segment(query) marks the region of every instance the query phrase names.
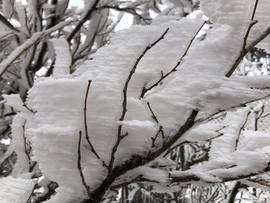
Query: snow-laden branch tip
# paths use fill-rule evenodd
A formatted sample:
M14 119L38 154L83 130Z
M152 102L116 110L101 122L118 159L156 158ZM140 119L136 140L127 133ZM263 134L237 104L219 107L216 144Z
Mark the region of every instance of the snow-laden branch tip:
M73 20L69 21L65 21L60 23L49 29L48 30L34 33L32 37L30 38L24 43L18 47L4 60L2 62L0 65L0 75L4 75L3 74L9 67L13 62L17 60L20 55L29 49L29 48L38 43L47 36L53 32L54 32L74 22Z

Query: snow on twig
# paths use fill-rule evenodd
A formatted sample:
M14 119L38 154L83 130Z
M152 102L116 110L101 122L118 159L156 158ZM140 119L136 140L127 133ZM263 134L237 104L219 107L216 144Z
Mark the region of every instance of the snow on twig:
M169 29L168 27L163 34L155 41L151 44L148 45L137 59L127 78L123 89L123 96L122 109L122 113L120 117L119 121L123 121L125 117L127 110L127 91L129 83L132 77L136 70L138 65L147 52L154 46L163 39L164 39L164 36L168 33ZM122 133L122 125L119 125L118 129L118 133L116 142L112 150L111 154L111 158L108 169L110 174L112 172L114 160L115 160L115 154L120 143L122 139L128 135L127 131L123 136Z
M238 145L240 138L241 132L243 131L246 124L248 120L249 114L250 116L251 111L249 111L246 116L246 119L245 119L243 124L242 125L239 130L238 135L235 141L235 150L237 150Z
M88 132L87 121L87 104L88 96L90 88L91 82L93 81L89 80L88 81L87 89L86 91L84 103L84 119L85 135L86 139L89 145L91 150L99 160L100 158L100 157L97 153L93 145L90 140Z
M88 11L86 11L86 14L85 12L82 18L78 23L74 29L72 31L67 38L67 41L70 43L72 39L73 39L76 34L80 29L83 25L89 18L92 14L98 4L99 0L95 0L95 2L91 5L90 6L88 9Z
M152 115L152 117L156 122L159 126L159 129L155 136L156 137L152 137L152 147L156 146L155 145L155 142L159 133L161 133L163 140L165 136L164 135L163 126L161 126L156 116L153 111L149 102L147 102L147 105Z
M176 70L183 60L183 59L187 54L191 46L197 35L205 24L207 22L205 21L204 21L200 28L198 30L190 41L184 53L181 57L176 64L172 70L171 68L171 71L165 74L161 71L161 78L151 86L148 88L143 87L145 88L143 88L141 93L140 98L143 98L148 91L157 86L161 82L172 73L176 71Z
M83 184L86 190L89 197L91 197L90 188L86 183L85 180L84 175L82 170L81 161L81 143L82 133L80 130L79 134L78 149L77 154L78 152L78 156L77 165L82 181Z
M34 33L32 37L30 38L24 43L21 46L17 47L5 60L4 59L0 65L0 76L3 75L3 74L7 69L20 55L26 51L31 47L50 34L55 31L59 30L64 27L75 21L64 21L53 27L45 31L39 32Z
M246 48L247 40L250 32L253 25L254 25L259 21L254 21L254 19L258 3L258 0L255 0L255 4L253 10L251 18L251 22L246 33L245 38L244 36L244 41L242 47L243 50L247 49Z

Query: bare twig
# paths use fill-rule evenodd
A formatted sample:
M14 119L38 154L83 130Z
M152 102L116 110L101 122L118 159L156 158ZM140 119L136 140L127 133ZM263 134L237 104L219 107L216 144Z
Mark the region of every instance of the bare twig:
M30 151L27 146L28 144L27 145L27 140L25 134L25 126L27 121L25 120L24 124L22 126L23 131L22 135L24 140L24 150L27 157L28 158L29 170L30 172L31 162Z
M87 121L87 103L89 91L90 90L91 80L88 80L88 83L85 97L84 102L84 121L85 133L86 139L89 145L91 150L95 155L99 160L100 158L100 157L97 153L93 145L90 140L88 132Z
M99 2L99 0L95 0L95 2L92 6L86 13L78 23L76 26L71 32L68 36L67 39L68 42L70 43L72 39L73 39L76 34L87 20L89 19L96 8Z
M127 78L123 89L123 96L122 109L122 113L120 117L119 121L123 121L125 117L127 110L127 91L129 83L132 77L136 70L138 65L141 60L150 49L154 46L160 41L162 40L169 30L169 28L167 28L163 34L154 42L153 43L148 45L137 59ZM108 169L110 174L112 171L113 165L115 158L115 154L120 143L122 139L128 135L127 131L123 136L122 133L122 125L119 125L118 129L118 133L117 138L115 145L114 145L111 153L111 157Z
M204 25L205 25L206 21L205 21L197 31L196 33L190 41L184 53L173 68L172 67L171 71L165 74L161 71L161 76L159 80L154 83L154 84L147 88L145 87L143 88L141 93L140 98L143 98L146 93L150 90L157 86L158 86L158 84L171 74L176 71L176 70L182 62L184 57L186 56L191 46L197 35Z
M163 126L161 126L156 116L153 111L149 102L147 102L147 105L152 115L152 117L159 126L159 129L155 136L156 137L152 137L152 147L156 146L155 145L155 142L159 133L161 133L163 140L165 136L164 135Z
M33 188L26 202L27 203L31 203L31 198L34 193L35 190L38 186L37 182L33 187Z
M90 188L86 183L85 180L81 165L81 143L82 133L80 130L79 134L78 149L77 154L78 152L78 156L77 165L82 181L83 184L86 190L89 197L91 197Z
M34 114L37 112L33 110L28 107L26 103L22 100L23 104L24 107L29 111Z
M244 122L240 128L238 134L237 138L235 142L235 150L237 150L238 145L240 138L241 132L243 131L246 124L248 120L248 118L251 112L249 111L246 116L246 118Z
M228 77L230 77L237 67L238 67L242 60L249 51L250 51L260 42L266 37L270 34L270 26L266 28L261 35L250 44L244 49L243 48L241 52L240 52L238 57L235 61L235 62L225 76Z
M243 50L247 49L246 48L247 40L250 32L253 25L254 25L259 21L254 21L254 19L258 3L258 0L255 0L255 4L253 10L251 18L251 22L246 33L245 38L244 36L244 41L242 47Z

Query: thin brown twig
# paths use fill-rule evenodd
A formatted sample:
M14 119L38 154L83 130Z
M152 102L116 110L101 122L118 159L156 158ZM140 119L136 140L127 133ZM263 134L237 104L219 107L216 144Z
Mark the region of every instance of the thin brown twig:
M76 26L71 32L68 36L67 39L67 40L70 44L71 41L77 33L81 28L85 22L89 19L96 8L99 2L99 0L95 0L95 2L91 8L89 8L89 10L87 12L78 23Z
M24 107L29 111L34 114L37 112L33 110L28 107L26 103L22 100L23 104L23 108Z
M90 188L86 183L85 180L81 165L81 143L82 133L83 132L79 131L79 138L78 145L78 149L77 153L78 153L77 165L82 181L83 184L86 190L89 197L91 197Z
M258 0L255 0L255 4L253 10L251 18L251 22L246 33L245 38L244 36L244 41L242 47L243 50L247 49L246 48L247 40L250 33L251 29L258 21L254 21L254 19L258 3Z
M167 28L163 34L155 41L147 46L141 54L137 59L127 78L123 89L123 96L122 109L122 113L120 117L119 121L123 121L125 117L127 110L127 91L129 83L131 79L137 68L137 67L141 60L150 49L155 46L158 42L162 40L169 30L169 28ZM122 133L122 125L119 125L117 135L117 139L115 144L112 149L110 162L108 167L109 173L109 174L112 172L114 160L115 160L115 154L120 143L122 139L128 135L128 132L126 132L123 136Z
M30 153L28 147L27 146L27 142L26 144L27 140L25 134L25 126L27 121L25 120L24 124L22 126L23 131L22 135L24 140L24 150L27 157L28 158L29 170L30 172L31 160Z
M250 116L251 111L249 111L246 116L246 118L244 122L240 128L238 134L237 138L235 142L235 150L237 150L238 145L240 138L242 130L243 131L246 124L248 120L249 114Z
M100 158L100 157L97 153L93 145L90 140L88 131L87 122L87 105L89 90L90 90L90 86L92 81L90 80L88 80L88 83L85 96L84 103L84 119L85 135L86 139L90 147L90 149L95 155L99 160Z
M168 149L166 152L163 156L164 157L165 157L172 151L181 146L185 144L196 144L199 142L193 141L194 142L186 140ZM221 133L215 136L205 140L205 142L209 142L215 139L224 135L225 134Z
M161 76L159 80L154 83L154 84L147 88L145 87L143 88L141 93L140 98L143 98L144 96L147 92L160 84L160 82L161 82L167 77L171 74L176 71L176 70L182 62L184 58L187 54L191 46L197 35L204 25L205 25L206 21L204 21L204 22L197 31L196 33L190 41L184 53L180 58L176 64L171 70L171 71L165 74L161 71Z
M34 185L32 190L26 202L27 203L31 203L31 198L34 193L35 189L39 186L38 185L36 182L35 185Z
M159 134L160 133L161 133L163 140L165 137L163 129L163 126L161 126L154 112L153 111L149 102L147 102L147 105L152 115L152 117L159 126L159 129L155 136L155 137L150 138L152 139L152 147L155 147L155 142Z

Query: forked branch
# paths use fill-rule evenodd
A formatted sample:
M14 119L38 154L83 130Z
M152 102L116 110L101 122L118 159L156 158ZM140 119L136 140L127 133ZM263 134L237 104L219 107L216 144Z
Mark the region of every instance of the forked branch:
M167 77L171 74L176 71L176 70L182 62L184 58L187 54L191 46L197 35L204 25L205 25L206 21L201 25L201 26L193 37L190 41L184 53L177 62L175 66L167 73L165 75L161 70L161 76L159 80L154 83L154 84L147 88L145 87L143 88L141 93L140 98L143 98L146 93L155 87L159 84Z
M123 94L122 111L119 121L123 121L125 117L127 110L127 90L131 79L136 70L138 65L147 52L160 41L162 40L169 30L169 28L167 28L163 34L154 42L153 43L148 45L137 59L135 62L135 63L130 71L125 83L123 90ZM115 160L115 154L120 143L122 139L128 135L128 132L126 132L123 136L122 131L122 125L119 125L117 135L117 139L115 145L114 145L111 153L111 157L108 169L109 170L109 174L112 172L114 160Z
M163 128L163 126L161 126L156 116L153 111L149 102L147 102L147 105L152 115L152 117L159 126L159 129L156 134L155 137L152 137L152 147L156 146L155 145L155 142L159 134L161 133L163 139L165 138Z

